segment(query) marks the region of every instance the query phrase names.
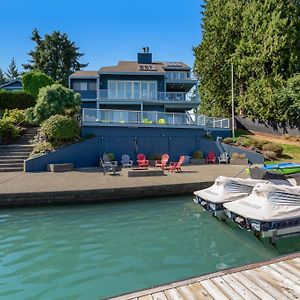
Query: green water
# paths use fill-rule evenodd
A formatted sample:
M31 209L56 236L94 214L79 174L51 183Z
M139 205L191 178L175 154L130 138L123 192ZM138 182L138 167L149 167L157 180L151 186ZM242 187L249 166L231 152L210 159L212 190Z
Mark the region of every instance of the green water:
M109 204L64 207L32 208L0 211L0 299L10 300L35 299L98 299L214 271L247 263L271 258L283 254L300 250L300 239L287 239L280 242L276 248L261 242L250 234L220 222L205 212L197 205L193 203L191 197L179 197L181 198L157 199Z

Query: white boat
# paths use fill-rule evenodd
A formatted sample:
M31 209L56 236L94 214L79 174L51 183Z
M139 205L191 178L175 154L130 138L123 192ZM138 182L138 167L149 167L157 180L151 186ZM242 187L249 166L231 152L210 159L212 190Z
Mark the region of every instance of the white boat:
M200 205L205 209L210 212L215 216L220 217L223 213L223 204L227 202L234 201L247 197L252 191L252 190L256 184L266 182L265 180L245 179L219 176L215 181L212 186L205 189L199 190L194 192L195 197L194 201Z
M300 233L300 186L277 185L260 183L256 185L249 196L237 201L225 203L224 206L226 216L239 225L242 229L252 231L258 236L271 238L272 243L277 237L286 236Z
M236 201L246 197L252 193L253 187L260 183L271 184L289 185L289 186L298 184L292 179L285 179L284 175L270 173L266 171L254 167L251 171L252 178L243 179L239 178L219 176L215 181L213 185L205 189L199 190L194 192L195 197L194 202L200 205L205 209L210 212L217 217L222 217L224 215L224 211L223 204L229 202Z

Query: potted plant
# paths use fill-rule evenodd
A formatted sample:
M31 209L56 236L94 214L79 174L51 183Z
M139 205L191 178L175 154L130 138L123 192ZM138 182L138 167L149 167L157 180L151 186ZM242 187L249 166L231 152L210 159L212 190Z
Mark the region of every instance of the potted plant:
M235 152L231 154L230 163L230 164L237 165L247 165L248 163L248 159L244 153L240 154Z
M200 165L205 164L205 159L202 151L198 150L197 150L193 153L190 163L193 165Z
M157 153L153 153L155 154L150 155L148 161L149 159L149 166L154 167L156 162L156 160L161 160L161 156L163 155Z

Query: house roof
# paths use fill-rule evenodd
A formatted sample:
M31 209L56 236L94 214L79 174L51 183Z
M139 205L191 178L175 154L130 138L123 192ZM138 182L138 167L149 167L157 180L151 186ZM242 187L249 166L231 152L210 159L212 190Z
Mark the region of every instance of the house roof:
M98 72L103 74L110 73L130 73L153 74L157 74L161 73L163 74L167 72L165 71L172 70L190 70L189 66L181 62L174 62L170 63L166 62L154 62L150 64L140 64L136 61L121 61L115 66L110 66L102 67Z
M77 71L73 73L70 77L72 78L76 77L80 78L85 77L98 77L98 71Z
M1 85L0 84L0 89L3 88L7 87L17 82L21 83L22 86L22 80L20 79L16 79L11 81L10 81Z

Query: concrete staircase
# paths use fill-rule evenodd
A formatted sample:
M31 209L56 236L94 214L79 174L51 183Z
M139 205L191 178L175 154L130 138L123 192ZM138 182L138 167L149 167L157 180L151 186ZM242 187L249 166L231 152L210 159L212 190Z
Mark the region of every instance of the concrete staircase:
M6 145L0 145L0 172L12 172L23 171L23 164L24 160L28 158L30 153L33 148L32 141L37 133L38 128L28 128L18 139L15 143Z

